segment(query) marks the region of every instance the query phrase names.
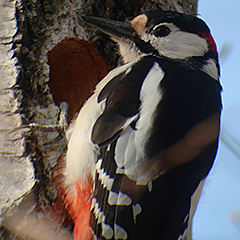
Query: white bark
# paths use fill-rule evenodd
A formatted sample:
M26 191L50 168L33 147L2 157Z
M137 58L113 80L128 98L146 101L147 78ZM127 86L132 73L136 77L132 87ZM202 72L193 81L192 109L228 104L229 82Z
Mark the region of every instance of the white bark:
M16 65L17 60L13 55L12 45L13 37L17 30L15 15L15 1L1 0L0 3L0 80L0 214L4 212L10 207L21 202L22 198L33 186L35 181L34 176L34 170L29 157L23 157L24 147L23 129L19 128L21 124L21 116L17 112L19 104L18 99L15 98L15 93L12 88L16 81L18 73Z

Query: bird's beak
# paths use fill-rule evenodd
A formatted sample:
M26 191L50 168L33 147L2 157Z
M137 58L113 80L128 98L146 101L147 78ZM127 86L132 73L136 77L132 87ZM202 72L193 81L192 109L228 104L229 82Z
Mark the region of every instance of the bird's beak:
M102 32L112 37L112 38L118 40L116 39L126 38L133 39L136 35L136 33L130 22L123 22L112 20L101 18L89 16L81 16L82 20L89 25L94 27L101 31Z

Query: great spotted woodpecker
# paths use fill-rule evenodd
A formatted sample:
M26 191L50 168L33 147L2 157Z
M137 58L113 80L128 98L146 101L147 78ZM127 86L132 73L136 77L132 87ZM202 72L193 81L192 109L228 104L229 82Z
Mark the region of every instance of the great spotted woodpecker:
M125 64L112 70L96 87L95 92L84 105L70 131L71 135L67 151L66 180L67 187L75 184L75 205L81 209L77 212L79 219L75 224L75 239L125 239L134 240L149 239L170 240L191 239L191 231L192 219L195 212L204 181L213 165L218 146L221 106L218 54L215 43L209 29L204 22L196 17L170 11L148 11L127 22L121 22L93 17L81 17L86 23L111 36L116 41Z

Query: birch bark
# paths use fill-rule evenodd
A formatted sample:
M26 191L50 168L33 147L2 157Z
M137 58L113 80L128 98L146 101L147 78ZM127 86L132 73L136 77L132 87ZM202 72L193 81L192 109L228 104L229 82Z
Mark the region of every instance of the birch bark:
M15 16L15 1L1 1L0 10L0 213L5 212L10 207L20 202L24 194L28 192L33 186L35 181L33 165L29 156L24 156L25 151L23 134L25 130L21 126L21 115L18 111L21 99L21 92L14 88L19 73L19 69L17 65L17 61L13 48L13 40L17 30L17 22Z

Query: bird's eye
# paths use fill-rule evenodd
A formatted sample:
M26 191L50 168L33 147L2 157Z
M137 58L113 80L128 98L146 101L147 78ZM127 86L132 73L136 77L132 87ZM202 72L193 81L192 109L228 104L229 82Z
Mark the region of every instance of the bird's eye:
M157 28L153 30L154 35L157 37L163 37L169 35L170 31L170 29L168 27L164 26L161 26L157 27Z

